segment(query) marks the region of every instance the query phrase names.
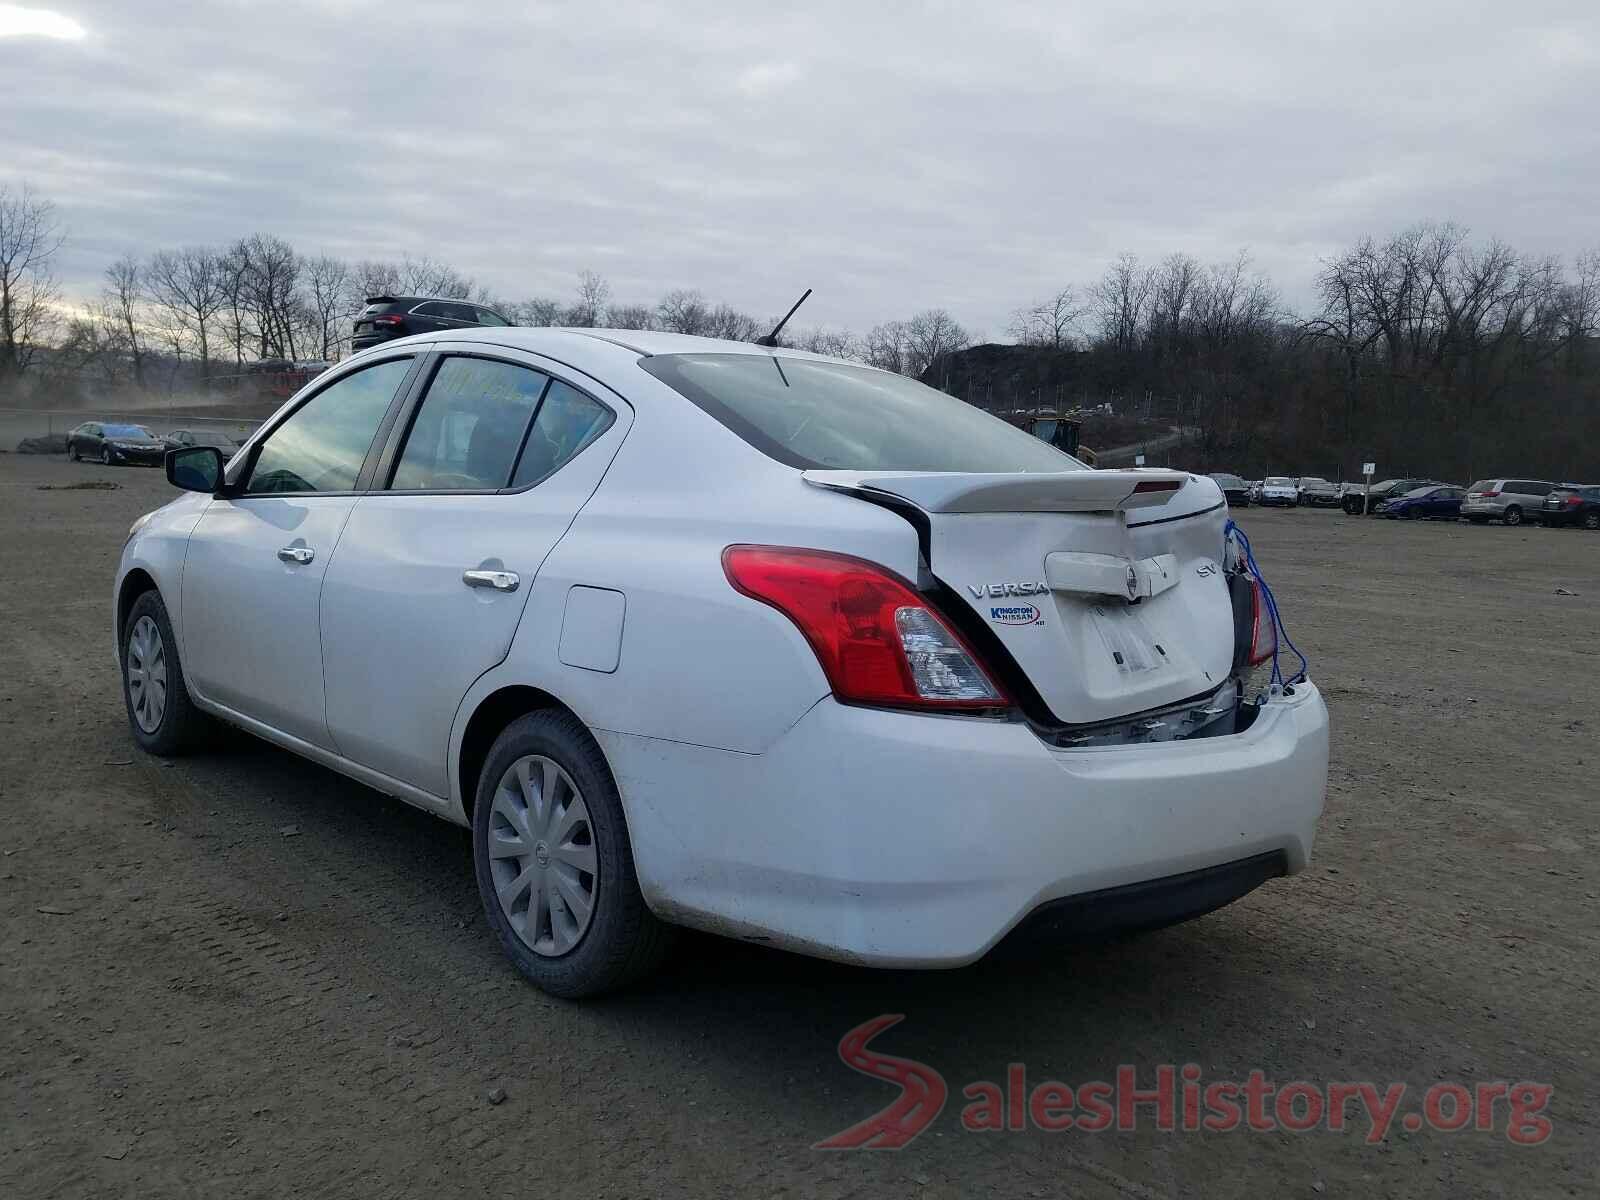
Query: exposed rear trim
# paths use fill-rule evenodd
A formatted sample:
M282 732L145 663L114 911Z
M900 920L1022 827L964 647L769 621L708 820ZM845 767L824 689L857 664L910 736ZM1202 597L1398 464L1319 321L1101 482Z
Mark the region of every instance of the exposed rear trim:
M1126 527L1131 529L1158 525L1186 520L1225 508L1227 503L1225 498L1217 503L1204 509L1174 516L1139 522L1129 522Z
M1117 935L1159 928L1210 913L1249 893L1266 881L1287 873L1287 855L1282 849L1216 866L1049 901L1032 910L1002 941L996 950L1006 952L1024 951L1045 945L1102 940Z

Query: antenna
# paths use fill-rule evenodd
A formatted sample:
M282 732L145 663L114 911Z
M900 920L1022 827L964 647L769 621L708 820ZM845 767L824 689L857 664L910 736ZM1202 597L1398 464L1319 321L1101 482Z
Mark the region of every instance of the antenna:
M782 330L798 309L812 293L812 288L807 288L804 293L788 312L777 324L769 334L756 340L754 344L766 347L774 347L778 345L777 339Z

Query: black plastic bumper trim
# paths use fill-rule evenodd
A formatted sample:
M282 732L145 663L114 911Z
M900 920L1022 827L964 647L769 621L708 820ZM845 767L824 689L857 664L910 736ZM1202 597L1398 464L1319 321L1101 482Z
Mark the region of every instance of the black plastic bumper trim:
M1089 892L1045 902L1028 914L1001 942L996 951L1034 950L1044 945L1089 942L1170 925L1209 913L1242 897L1270 879L1287 873L1286 852L1278 850L1215 866L1141 882Z

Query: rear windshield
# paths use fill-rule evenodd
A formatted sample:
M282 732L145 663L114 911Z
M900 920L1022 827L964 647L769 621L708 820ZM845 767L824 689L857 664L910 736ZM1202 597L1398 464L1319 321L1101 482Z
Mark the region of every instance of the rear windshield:
M1224 473L1212 473L1210 478L1216 482L1221 486L1228 487L1238 487L1243 485L1243 481L1240 477Z
M641 367L677 391L759 451L796 468L971 472L1060 472L1089 468L1038 438L964 402L909 379L886 372L839 363L754 354L706 354L659 355L641 360Z
M1263 486L1288 487L1295 486L1294 481L1286 477L1270 477L1264 480Z
M1494 487L1495 480L1480 480L1471 484L1468 490L1476 492L1497 490Z

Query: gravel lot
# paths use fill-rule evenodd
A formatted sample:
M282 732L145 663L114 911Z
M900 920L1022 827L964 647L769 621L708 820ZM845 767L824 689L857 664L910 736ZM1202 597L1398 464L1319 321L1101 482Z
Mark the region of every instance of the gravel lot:
M0 455L0 1016L0 1197L379 1195L926 1195L1594 1195L1600 1174L1599 805L1594 784L1600 716L1600 534L1353 519L1333 511L1249 511L1242 520L1333 712L1331 790L1312 869L1197 922L1116 945L948 973L870 973L701 937L687 940L667 972L625 996L581 1007L550 1000L515 979L481 921L465 833L241 734L175 766L141 756L129 740L110 647L108 587L128 523L170 494L157 472ZM1158 1063L1199 1063L1208 1078L1405 1081L1537 1080L1554 1085L1549 1141L1523 1148L1499 1132L1407 1132L1398 1120L1380 1145L1366 1145L1362 1123L1343 1133L1158 1132L970 1135L959 1124L964 1083L1004 1077L1010 1062L1026 1063L1029 1081L1110 1079L1125 1062L1148 1084ZM883 1012L907 1015L875 1048L928 1062L950 1082L950 1102L929 1132L899 1153L822 1153L810 1145L881 1108L893 1090L844 1068L835 1051L844 1031ZM116 490L53 490L104 479Z

